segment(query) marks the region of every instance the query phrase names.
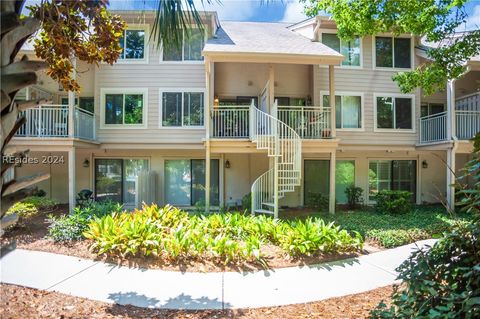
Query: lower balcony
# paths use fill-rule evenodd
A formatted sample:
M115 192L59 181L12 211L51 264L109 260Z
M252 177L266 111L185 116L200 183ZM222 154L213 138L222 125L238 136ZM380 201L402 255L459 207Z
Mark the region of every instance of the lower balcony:
M26 123L20 127L15 136L17 137L40 138L75 138L93 141L96 139L95 121L95 115L88 111L75 106L73 115L70 114L68 105L42 105L37 108L29 109L22 113L26 116ZM73 117L73 135L69 129L69 115Z
M272 115L280 120L296 131L297 134L303 139L327 139L332 138L331 127L331 115L330 108L311 106L279 106L272 110ZM223 139L248 139L250 136L250 107L246 106L226 106L224 107L214 107L212 114L212 137Z

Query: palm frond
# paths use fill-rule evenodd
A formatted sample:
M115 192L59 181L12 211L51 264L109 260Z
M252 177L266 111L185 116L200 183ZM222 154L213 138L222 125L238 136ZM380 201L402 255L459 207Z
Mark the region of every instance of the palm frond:
M181 49L183 40L183 33L188 38L190 37L192 28L198 28L204 32L204 26L201 17L194 0L158 0L154 24L152 30L152 36L156 39L157 45L163 45L163 47L175 49ZM201 0L202 6L206 3L210 4L214 2L221 4L221 0Z

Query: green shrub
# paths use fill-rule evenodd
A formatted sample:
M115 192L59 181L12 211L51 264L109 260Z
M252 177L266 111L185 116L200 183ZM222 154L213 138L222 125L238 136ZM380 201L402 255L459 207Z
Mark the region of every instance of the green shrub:
M362 197L363 193L363 189L352 184L345 189L345 195L346 193L348 207L351 209L354 209L358 207L361 202Z
M21 219L25 220L32 217L36 215L41 211L46 211L51 210L55 207L57 203L50 199L44 197L34 196L30 196L16 203L10 207L6 214L8 215L15 214Z
M58 203L55 201L51 199L41 196L31 196L26 198L21 201L22 203L26 203L34 205L37 209L42 210L50 210L54 208Z
M407 191L389 190L383 190L378 192L375 196L376 205L375 208L377 212L395 215L396 214L405 214L411 211L412 207L411 200L412 193Z
M48 220L50 224L48 227L48 237L56 242L61 241L68 241L84 239L83 232L88 229L88 225L93 218L106 216L116 212L122 211L122 205L109 201L105 201L103 202L93 202L88 206L83 208L79 207L75 208L72 214L55 217L50 215Z
M126 256L161 256L166 259L171 260L190 257L215 259L221 262L254 261L265 262L261 250L262 245L269 244L280 246L288 254L298 256L326 252L338 252L351 251L362 248L362 241L360 235L351 236L347 231L341 230L332 223L327 225L322 220L294 221L280 221L264 216L256 216L233 213L202 215L190 215L183 211L168 205L162 208L153 205L149 206L145 205L141 210L136 210L132 213L118 213L94 219L84 233L85 237L94 240L91 249L99 254Z
M250 212L251 208L252 201L251 194L252 193L247 193L249 194L244 195L242 199L242 209L245 211Z
M392 296L392 303L389 308L382 302L371 314L371 319L412 318L477 318L480 311L480 266L479 262L480 244L480 226L478 221L455 227L453 231L437 242L430 250L422 249L416 251L396 270L400 273L398 277L404 283L396 287Z
M328 197L321 193L316 193L310 192L307 198L306 206L312 208L324 209L328 207L329 203L329 199Z

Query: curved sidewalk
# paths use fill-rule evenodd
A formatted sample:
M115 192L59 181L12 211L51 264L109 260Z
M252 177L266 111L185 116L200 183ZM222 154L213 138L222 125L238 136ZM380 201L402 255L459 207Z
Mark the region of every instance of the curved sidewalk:
M416 243L355 258L316 265L243 273L233 272L202 273L166 271L151 269L130 268L68 256L42 252L17 249L8 254L1 259L1 282L63 293L110 303L129 304L141 307L179 309L211 309L267 307L309 302L358 293L393 284L397 275L395 268L401 264L417 246L433 245L436 240L425 240Z

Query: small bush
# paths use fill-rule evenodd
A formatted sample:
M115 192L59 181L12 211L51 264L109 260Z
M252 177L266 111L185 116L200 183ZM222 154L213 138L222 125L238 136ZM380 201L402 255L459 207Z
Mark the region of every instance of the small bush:
M113 213L122 211L122 205L109 201L103 202L95 202L84 208L76 207L73 213L68 215L64 215L59 217L49 216L48 237L56 242L61 241L67 241L84 239L83 232L88 229L88 225L93 218L98 217L102 217Z
M328 208L329 202L329 198L323 194L321 193L310 193L307 200L306 205L307 207L314 208L323 209Z
M45 197L46 195L46 191L45 191L41 189L40 189L36 191L35 191L33 195L39 197Z
M32 217L36 215L41 211L46 211L51 210L55 207L57 203L50 199L44 197L34 196L30 196L16 203L10 207L6 214L8 215L15 214L21 219L25 220Z
M57 204L57 202L51 199L41 196L31 196L26 198L21 201L22 203L26 203L34 205L37 209L42 210L50 210L54 208Z
M249 194L244 195L242 199L242 209L245 211L250 212L251 208L252 201L251 194L252 193L247 193Z
M362 197L363 193L363 189L352 184L345 189L345 193L347 197L347 202L348 206L350 209L354 209L358 207L361 202Z
M411 211L412 207L411 200L412 193L407 191L387 190L383 190L378 192L375 196L376 205L375 208L377 212L395 215L396 214L405 214Z

